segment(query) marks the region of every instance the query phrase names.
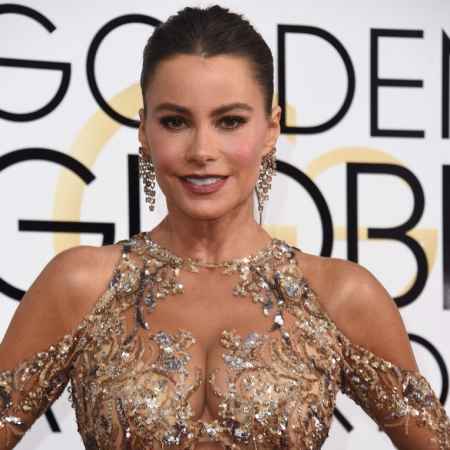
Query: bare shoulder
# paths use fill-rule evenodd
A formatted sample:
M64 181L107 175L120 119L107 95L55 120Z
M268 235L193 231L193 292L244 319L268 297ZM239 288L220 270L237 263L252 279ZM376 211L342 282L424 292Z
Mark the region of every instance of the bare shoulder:
M83 245L72 247L61 252L52 258L41 273L39 277L47 277L51 278L58 284L62 283L72 288L86 288L102 287L102 279L110 274L121 253L121 244L114 244L99 247L95 246Z
M319 301L328 313L332 314L333 318L341 322L339 314L356 316L365 312L370 305L367 303L376 302L372 306L397 310L395 303L389 295L384 287L370 271L360 264L340 258L319 256L299 251L296 256L300 266L312 286L319 295Z
M121 252L121 244L114 244L99 247L84 245L73 247L63 251L52 258L30 288L29 293L33 293L36 284L46 288L49 292L58 291L61 296L53 296L58 302L62 302L61 307L66 312L68 308L76 316L90 308L92 304L106 289ZM68 302L71 304L63 304Z
M73 332L77 326L93 307L98 298L106 289L113 272L114 267L121 254L121 244L115 244L101 247L87 246L77 246L66 250L53 257L42 270L26 292L15 311L0 346L0 366L12 366L37 351L42 351L65 335Z
M296 252L296 258L310 285L317 295L319 303L340 330L353 342L366 348L392 362L406 368L417 369L416 363L407 332L398 308L395 302L382 284L373 273L360 264L340 258L318 256L303 252Z

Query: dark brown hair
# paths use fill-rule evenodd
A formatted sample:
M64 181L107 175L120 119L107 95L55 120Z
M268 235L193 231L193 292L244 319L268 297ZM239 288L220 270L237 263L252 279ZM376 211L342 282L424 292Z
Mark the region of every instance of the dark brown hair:
M273 57L270 49L262 37L244 17L218 5L205 8L193 7L186 7L170 17L156 28L148 40L143 53L143 62L140 81L145 110L145 95L148 87L158 65L162 61L178 54L203 55L207 57L223 55L241 56L249 62L256 80L262 89L264 100L265 112L267 116L271 115L273 91Z

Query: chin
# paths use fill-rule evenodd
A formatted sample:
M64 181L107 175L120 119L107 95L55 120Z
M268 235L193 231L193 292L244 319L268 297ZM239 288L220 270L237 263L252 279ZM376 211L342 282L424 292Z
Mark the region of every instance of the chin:
M178 208L183 214L195 220L215 220L219 219L223 217L233 209L233 206L218 205L216 200L216 202L207 202L210 204L196 205L184 205Z
M207 221L220 219L222 217L226 215L227 211L225 211L209 210L210 211L200 210L202 211L189 209L188 210L184 210L185 215L191 218L192 219L200 221Z

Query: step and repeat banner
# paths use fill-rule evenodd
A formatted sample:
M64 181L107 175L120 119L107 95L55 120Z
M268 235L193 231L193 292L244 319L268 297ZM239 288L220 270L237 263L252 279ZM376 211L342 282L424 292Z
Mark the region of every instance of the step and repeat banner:
M246 16L262 34L274 53L276 98L283 110L282 133L278 142L278 170L264 216L265 228L310 253L350 259L368 268L383 283L399 306L420 368L450 412L448 368L450 364L450 128L449 110L450 2L442 0L385 0L375 1L295 0L263 3L251 0L218 2ZM137 162L138 148L137 121L141 98L138 84L143 46L156 25L185 6L206 6L212 2L154 1L134 0L120 1L54 2L39 0L0 4L0 175L2 256L0 260L0 339L24 292L51 257L66 248L80 244L105 245L156 225L167 211L159 189L154 214L148 211L138 177ZM337 405L340 414L335 416L324 449L367 450L393 449L391 442L368 416L348 398L340 394ZM17 447L23 450L82 449L66 390L45 416L39 419Z

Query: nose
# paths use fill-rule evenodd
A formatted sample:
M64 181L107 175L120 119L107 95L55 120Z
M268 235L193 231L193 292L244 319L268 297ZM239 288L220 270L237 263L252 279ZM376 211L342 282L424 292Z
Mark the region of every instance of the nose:
M186 160L189 162L193 162L203 164L209 161L213 161L217 159L217 152L215 149L217 144L213 136L213 130L211 130L208 124L202 124L195 128L192 140L186 152Z

